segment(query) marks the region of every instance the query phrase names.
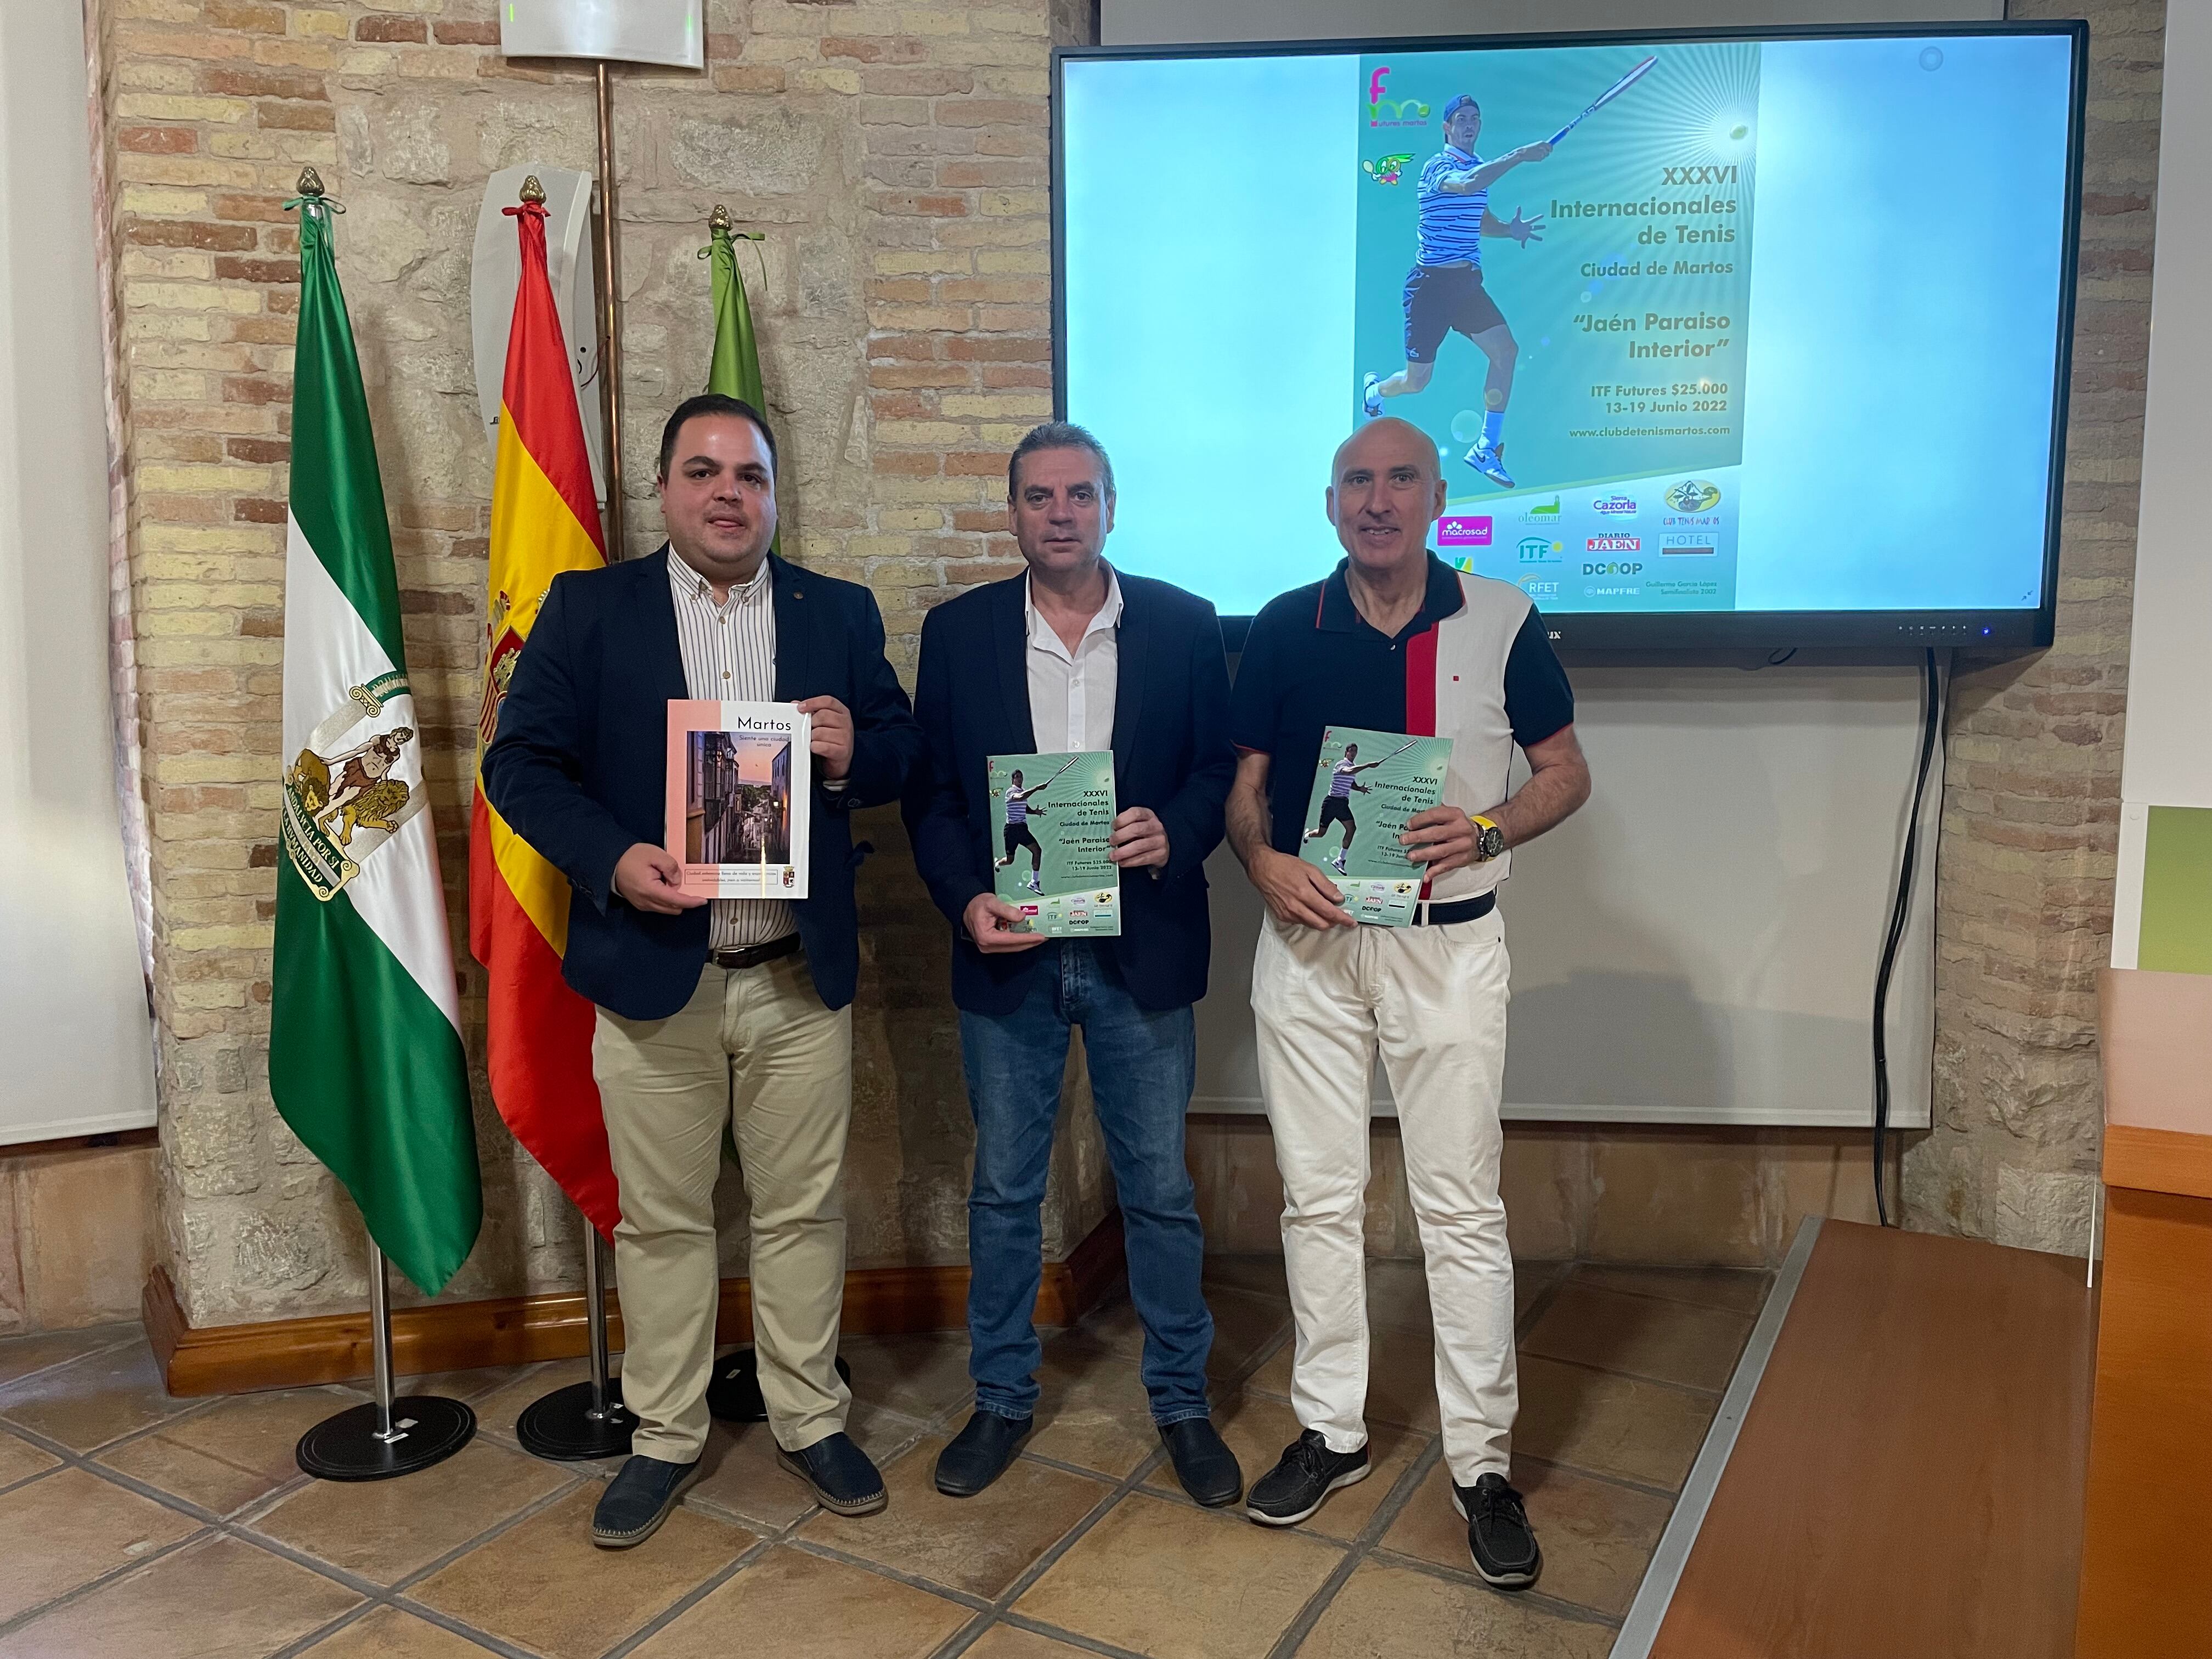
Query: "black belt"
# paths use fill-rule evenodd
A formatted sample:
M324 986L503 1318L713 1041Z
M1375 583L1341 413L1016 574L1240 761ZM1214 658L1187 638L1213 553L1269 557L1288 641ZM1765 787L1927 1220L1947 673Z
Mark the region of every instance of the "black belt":
M801 936L795 932L777 939L759 945L715 948L709 954L714 965L728 969L749 969L797 952L801 947Z
M1414 922L1415 926L1447 926L1475 920L1488 915L1495 908L1496 895L1494 890L1468 900L1443 903L1427 902L1417 909Z

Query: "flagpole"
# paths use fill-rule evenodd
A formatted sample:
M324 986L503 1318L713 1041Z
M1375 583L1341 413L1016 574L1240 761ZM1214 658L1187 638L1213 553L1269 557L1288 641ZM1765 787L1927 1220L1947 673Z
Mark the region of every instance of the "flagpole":
M599 290L602 299L600 361L604 421L605 429L606 551L611 562L625 558L622 475L622 396L620 353L620 308L615 231L617 212L613 149L613 128L610 64L602 58L596 64L596 99L600 191L600 215L598 240Z
M585 1227L585 1290L589 1334L590 1378L552 1391L532 1402L518 1419L515 1434L525 1450L550 1461L577 1461L629 1455L637 1419L623 1404L618 1381L611 1380L608 1325L602 1273L600 1236L586 1218Z
M333 1481L368 1481L402 1476L436 1464L461 1449L472 1437L477 1425L474 1413L466 1404L447 1397L421 1395L394 1397L387 1265L383 1253L372 1238L368 1243L368 1277L374 1399L328 1418L308 1430L297 1444L295 1460L306 1474Z

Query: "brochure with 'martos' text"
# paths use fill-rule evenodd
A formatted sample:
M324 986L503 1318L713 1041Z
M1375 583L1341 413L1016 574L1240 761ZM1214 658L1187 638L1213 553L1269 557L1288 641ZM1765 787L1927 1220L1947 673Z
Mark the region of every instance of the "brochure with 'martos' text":
M811 718L787 703L673 699L668 702L665 849L684 865L684 890L708 897L807 898L811 788Z

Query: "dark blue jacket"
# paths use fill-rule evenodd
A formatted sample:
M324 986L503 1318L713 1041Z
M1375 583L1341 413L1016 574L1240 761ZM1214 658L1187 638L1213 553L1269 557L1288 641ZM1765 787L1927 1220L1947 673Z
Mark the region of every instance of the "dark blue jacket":
M482 770L488 799L514 830L569 878L579 902L572 904L563 976L579 994L629 1019L665 1018L682 1007L695 991L708 954L708 907L668 916L639 911L612 892L612 873L621 855L637 842L664 845L666 702L688 698L665 547L650 557L559 576L552 585L514 671ZM856 735L847 788L828 792L814 774L807 898L793 905L814 984L832 1010L854 1000L859 962L853 872L869 848L853 847L848 812L900 798L922 746L906 695L884 654L884 629L869 589L806 571L770 556L776 641L775 701L834 696L852 712Z
M1155 811L1168 831L1170 860L1162 871L1125 870L1121 877L1122 933L1110 943L1124 979L1139 1004L1156 1012L1192 1004L1205 994L1211 945L1205 860L1224 836L1224 806L1237 765L1227 723L1230 690L1219 623L1211 604L1166 583L1117 572L1122 596L1113 740L1116 811L1143 805ZM935 902L954 924L953 997L961 1009L991 1014L1011 1013L1026 994L1031 975L1058 958L1049 946L987 957L969 939L962 919L971 899L992 890L996 836L986 780L989 756L1036 751L1028 697L1024 576L973 590L931 612L922 632L915 708L928 744L926 764L909 792L905 810L917 865Z

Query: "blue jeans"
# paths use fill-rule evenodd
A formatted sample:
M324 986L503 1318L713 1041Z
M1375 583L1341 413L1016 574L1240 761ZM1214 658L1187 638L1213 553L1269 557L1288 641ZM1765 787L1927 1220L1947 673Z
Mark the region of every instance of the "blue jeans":
M1184 1149L1184 1120L1194 1084L1194 1024L1191 1007L1148 1012L1130 994L1109 955L1093 940L1064 939L1037 947L1059 957L1042 963L1026 1000L1008 1016L961 1013L963 1054L978 1141L969 1208L971 1371L979 1409L1016 1419L1031 1416L1041 1392L1034 1377L1042 1353L1031 1319L1042 1276L1042 1206L1071 1030L1083 1027L1091 1085L1123 1215L1131 1297L1146 1329L1142 1375L1156 1422L1163 1425L1207 1415L1206 1367L1213 1328L1201 1291L1203 1240Z

